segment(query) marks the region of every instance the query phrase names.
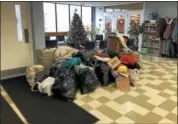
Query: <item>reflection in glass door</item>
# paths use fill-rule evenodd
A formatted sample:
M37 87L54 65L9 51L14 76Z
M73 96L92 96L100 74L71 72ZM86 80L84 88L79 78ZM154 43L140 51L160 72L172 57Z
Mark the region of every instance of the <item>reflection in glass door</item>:
M118 17L117 15L117 29L118 33L124 34L125 30L125 19L123 15L119 15Z
M120 12L118 13L116 13L115 16L115 28L116 26L115 31L121 34L126 34L126 26L127 22L126 17L126 13Z
M105 28L107 33L112 32L112 16L110 15L105 15Z
M134 27L135 28L139 26L140 24L140 14L131 14L130 17L130 27Z

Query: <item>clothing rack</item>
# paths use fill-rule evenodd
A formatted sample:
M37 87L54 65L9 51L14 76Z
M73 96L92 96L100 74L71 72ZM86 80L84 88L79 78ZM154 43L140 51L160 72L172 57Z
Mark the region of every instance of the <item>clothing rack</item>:
M177 38L178 34L177 29L178 27L177 22L177 18L166 17L164 18L160 18L159 22L158 26L159 25L160 34L158 35L160 35L161 43L161 50L160 54L163 56L170 57L178 57L178 43Z

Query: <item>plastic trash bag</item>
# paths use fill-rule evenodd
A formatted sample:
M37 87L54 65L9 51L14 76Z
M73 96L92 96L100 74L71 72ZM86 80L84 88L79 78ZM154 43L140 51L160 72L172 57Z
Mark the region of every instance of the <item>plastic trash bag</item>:
M98 64L97 65L95 68L95 72L101 84L101 85L106 86L108 85L110 81L110 77L109 77L111 70L109 66L106 64L108 63L102 62Z
M92 57L90 53L88 52L79 51L74 57L79 57L81 59L82 63L85 63L83 64L88 65L88 62L90 62L90 58Z
M72 101L74 100L76 95L77 89L77 85L75 72L73 68L67 69L69 68L63 68L63 70L62 68L58 74L58 77L57 77L53 86L52 87L52 91L55 97L57 97L63 100Z
M81 68L79 71L78 79L79 81L79 88L81 92L81 94L84 94L92 92L97 88L99 87L99 81L94 71L87 67L85 68Z

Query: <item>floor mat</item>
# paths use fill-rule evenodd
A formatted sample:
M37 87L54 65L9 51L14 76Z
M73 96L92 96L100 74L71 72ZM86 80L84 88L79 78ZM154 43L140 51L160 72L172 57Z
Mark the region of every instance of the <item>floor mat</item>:
M98 121L98 119L75 104L76 103L70 102L65 102L55 98L46 96L39 93L32 92L26 81L26 77L20 77L16 78L2 81L2 85L8 94L22 113L29 123L36 124L85 124L92 124Z
M1 116L0 120L1 124L22 124L22 122L15 112L14 111L10 106L1 95L1 99L0 97L1 101Z

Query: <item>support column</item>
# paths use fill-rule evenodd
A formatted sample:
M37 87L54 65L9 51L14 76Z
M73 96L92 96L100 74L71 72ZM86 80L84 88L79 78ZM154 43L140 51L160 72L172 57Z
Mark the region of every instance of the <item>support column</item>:
M43 6L43 2L30 2L30 7L31 17L32 29L32 33L33 39L32 37L33 42L34 60L34 64L37 64L38 62L37 56L37 52L40 48L41 49L45 48L45 38L44 23L44 17Z

